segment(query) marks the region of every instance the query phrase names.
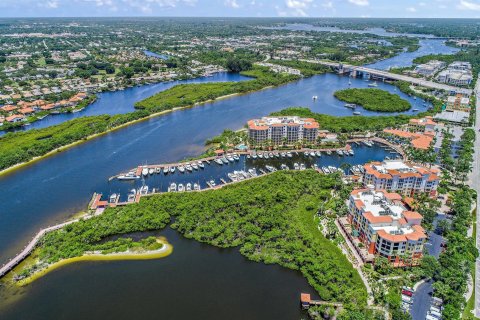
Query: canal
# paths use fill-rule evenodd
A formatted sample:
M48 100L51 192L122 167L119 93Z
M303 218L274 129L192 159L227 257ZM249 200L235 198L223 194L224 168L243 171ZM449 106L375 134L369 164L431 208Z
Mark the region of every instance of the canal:
M222 250L184 239L169 230L162 232L174 245L174 254L164 259L149 261L82 263L63 268L50 274L28 287L17 302L0 308L1 319L54 319L156 318L160 315L170 319L202 318L217 319L297 319L302 317L298 305L298 294L302 291L313 292L298 273L277 267L247 262L235 249ZM108 182L109 177L144 163L168 163L200 154L204 149L205 140L219 134L225 129L240 129L250 118L263 116L289 106L306 106L315 111L338 116L352 114L350 110L332 96L333 91L351 86L366 87L368 83L360 79L351 79L331 74L324 74L282 86L182 110L144 121L105 135L4 176L0 177L0 263L4 263L18 252L40 228L62 221L85 208L93 192L123 192L130 187L128 183ZM104 105L105 111L115 107L121 113L132 109L133 102L163 89L153 86L137 87L118 92L106 93L96 103ZM323 158L318 161L331 161L331 165L339 166L345 161L357 163L384 158L383 149L357 149L355 157L345 157L341 159ZM401 94L422 111L424 107L421 103ZM381 88L395 93L395 87L379 82ZM380 115L376 113L362 110L363 115ZM151 92L141 95L141 91L150 88ZM85 111L96 112L91 105ZM318 96L317 102L312 101L313 94ZM163 184L152 179L150 184Z

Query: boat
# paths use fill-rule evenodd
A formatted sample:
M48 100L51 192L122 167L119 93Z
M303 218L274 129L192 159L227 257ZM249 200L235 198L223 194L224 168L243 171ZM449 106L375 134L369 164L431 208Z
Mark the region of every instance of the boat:
M269 172L273 172L277 170L272 166L266 165L266 168Z
M315 153L317 157L321 157L321 152L320 151L316 151Z
M237 181L238 179L237 175L234 173L231 172L227 174L228 178L233 182Z
M223 161L219 158L218 158L214 160L217 164L222 165L223 165Z
M142 169L142 174L143 176L147 176L149 172L148 167L147 169L146 167Z
M415 108L411 110L414 112L416 112L420 110L416 108Z
M118 197L116 193L112 193L114 194L110 195L109 199L109 203L116 203L117 199L117 197Z
M177 187L176 183L172 182L169 187L168 190L170 192L175 192L177 191Z
M183 165L179 165L178 168L179 172L184 173L185 171L185 167Z
M269 159L269 157L268 153L265 152L263 155L264 159Z
M301 169L299 170L305 170L306 168L305 164L303 163L301 163L299 168Z
M263 154L262 153L258 153L258 158L263 159Z
M149 169L149 173L151 176L154 172L155 174L155 169L151 168Z
M342 156L343 156L343 154L342 150L338 149L339 150L336 150L337 155Z
M136 191L135 189L131 189L130 193L129 193L127 198L127 202L134 202L136 198Z
M251 155L249 154L247 154L246 158L249 159L251 158Z
M197 164L199 168L204 169L205 167L202 161L198 161Z
M183 184L178 184L178 192L182 192L185 191L185 188Z
M327 155L331 155L333 153L329 150L326 151Z
M313 97L312 95L312 100L315 101L319 98L315 95Z
M299 168L300 168L298 163L294 163L294 170L299 170Z
M272 153L270 153L268 154L269 158L273 158L272 159L274 158L274 154Z
M356 111L357 112L353 112L353 115L361 115L361 113Z
M322 170L325 174L329 174L330 173L330 169L329 171L328 167L324 166L321 168Z
M285 152L281 152L280 155L283 159L284 158L287 156Z
M224 164L228 164L229 163L229 159L228 161L226 157L222 157L221 160Z
M209 183L211 187L215 187L216 185L215 181L214 180L210 180Z
M145 185L141 187L139 191L139 192L141 195L145 195L148 194L149 187Z
M237 179L240 180L244 180L245 178L244 174L243 176L243 171L234 171L234 175L236 175Z
M186 191L191 191L192 189L192 184L191 183L187 183L186 187Z
M311 151L309 155L312 157L315 157L316 156L314 151Z
M173 173L175 172L175 166L171 166L170 168L170 172Z
M293 156L291 152L287 152L286 154L288 158L292 158L292 156Z
M372 83L370 83L369 82L368 87L378 87L378 85L376 81Z
M289 170L289 167L287 165L283 164L282 163L280 167L282 171L283 170Z
M275 154L274 152L274 156L277 158L280 158L280 154L277 152Z
M346 107L351 109L355 109L356 108L356 104L348 103L344 105Z
M196 183L194 183L193 188L194 191L200 191L201 189L200 185Z
M318 165L317 164L313 164L312 167L315 171L316 170L318 169Z
M249 174L253 177L259 176L258 175L255 168L252 168L248 170Z
M190 172L194 171L193 170L193 169L190 163L188 163L185 165L185 169Z
M353 149L349 149L348 151L349 155L353 156L355 154Z
M231 156L230 154L226 156L226 159L230 162L234 162L235 161L232 155Z
M160 167L156 167L155 169L155 173L157 173L157 174L161 172L161 168Z
M128 173L120 175L116 178L119 180L131 180L137 179L141 178L138 176L133 172L128 172Z
M339 169L333 166L328 166L329 169L331 173L335 173L335 172L339 171Z
M194 170L198 170L199 168L198 164L194 162L191 164L191 166Z
M235 161L239 161L240 159L240 157L236 154L234 152L233 157L233 158Z

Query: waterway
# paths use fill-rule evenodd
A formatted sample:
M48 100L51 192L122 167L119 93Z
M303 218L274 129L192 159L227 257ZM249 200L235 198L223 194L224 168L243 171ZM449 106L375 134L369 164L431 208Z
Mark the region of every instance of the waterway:
M160 54L147 50L145 50L144 53L146 56L151 57L158 58L164 60L168 60L169 58L169 56L164 54Z
M198 318L215 318L283 319L299 319L298 292L307 290L305 281L297 273L272 266L244 262L235 250L220 250L181 239L173 233L166 233L167 237L174 245L175 255L156 261L83 263L66 267L45 277L27 289L22 299L1 312L1 319L118 318L156 318L161 314L171 319ZM205 140L220 133L225 129L240 129L250 118L262 116L289 106L309 106L315 111L336 115L348 115L352 112L331 95L336 90L349 87L349 78L325 74L282 86L171 113L139 123L105 135L4 176L0 177L0 263L4 263L21 249L40 228L59 222L85 208L92 193L117 191L116 182L108 183L109 177L144 163L166 163L197 155L203 151ZM136 87L121 92L107 93L109 98L102 97L97 103L104 103L106 107L131 109L136 98L129 97L146 88ZM384 157L372 149L363 156L361 151L356 151L357 163ZM360 79L351 79L353 87L367 87L367 82ZM394 92L394 87L379 82L379 88ZM366 115L379 115L377 113L362 111ZM315 102L311 101L314 94L320 98ZM183 303L184 297L188 297L188 304Z

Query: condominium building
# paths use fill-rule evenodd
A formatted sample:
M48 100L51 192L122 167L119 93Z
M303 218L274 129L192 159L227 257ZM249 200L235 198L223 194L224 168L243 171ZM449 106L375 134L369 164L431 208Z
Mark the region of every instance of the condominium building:
M465 86L470 84L473 79L470 63L457 61L449 65L446 70L441 71L437 76L437 81L454 85L461 85Z
M423 64L421 64L415 67L415 72L418 74L428 77L432 76L440 69L445 67L445 62L440 61L436 60L432 60L427 63Z
M253 119L248 122L248 132L250 141L255 144L259 144L268 141L276 145L285 144L290 145L301 142L314 143L318 136L319 124L314 119L308 118L301 118L297 116L287 116L285 117L264 117L260 119Z
M438 125L433 119L431 116L426 116L426 117L418 119L410 119L408 126L409 131L426 133L429 132L435 132L436 129Z
M351 226L352 236L358 239L365 247L369 255L381 256L385 257L396 266L411 265L417 265L422 255L423 251L423 247L427 237L424 230L421 226L422 216L417 212L413 211L409 211L402 201L402 197L397 193L390 193L384 190L377 190L372 186L367 186L369 188L352 191L348 203L348 207L349 213L347 219Z
M447 98L446 107L447 110L457 110L469 112L470 110L470 98L466 97L461 94L456 94L458 95L450 96Z
M439 175L439 170L432 168L428 168L403 162L402 160L386 160L382 162L372 162L364 165L364 171L363 182L364 186L373 185L375 189L383 189L392 192L396 192L408 196L419 193L426 193L434 197L437 195L437 189L440 180Z

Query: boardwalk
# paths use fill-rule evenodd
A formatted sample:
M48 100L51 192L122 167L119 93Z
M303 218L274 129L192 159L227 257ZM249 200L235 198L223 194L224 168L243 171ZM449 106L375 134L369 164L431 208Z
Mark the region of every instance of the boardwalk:
M399 74L392 73L387 71L379 70L362 66L357 66L332 62L316 60L301 60L306 62L319 64L337 69L342 73L350 73L348 72L357 73L366 73L385 79L404 81L413 84L429 88L435 89L446 90L444 91L463 93L470 95L472 94L472 90L467 88L462 88L458 87L426 80L420 78L416 78Z

